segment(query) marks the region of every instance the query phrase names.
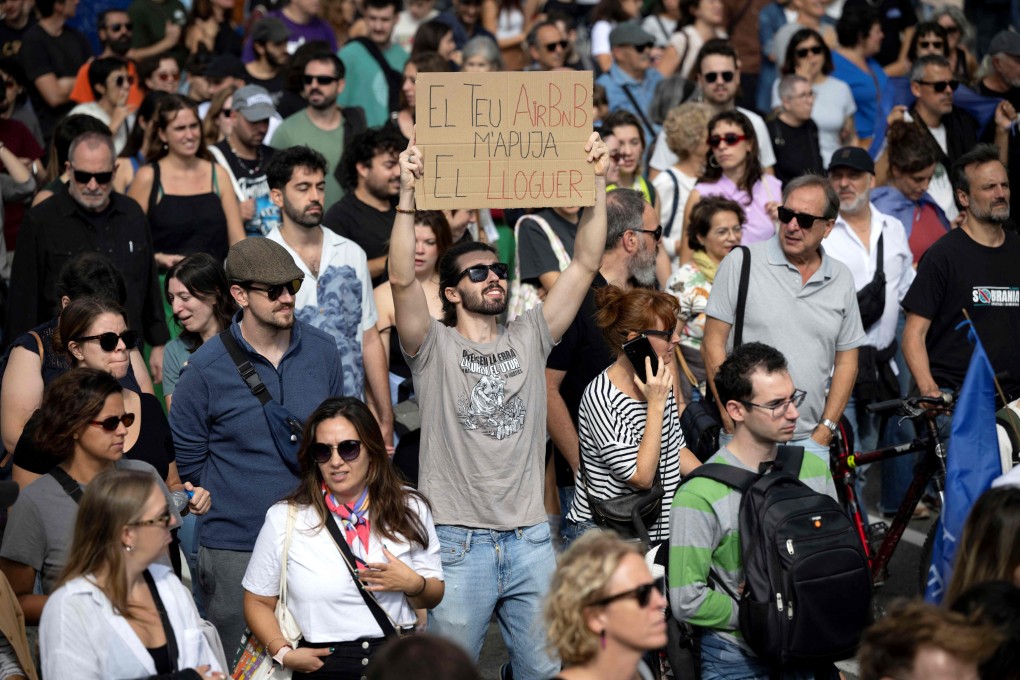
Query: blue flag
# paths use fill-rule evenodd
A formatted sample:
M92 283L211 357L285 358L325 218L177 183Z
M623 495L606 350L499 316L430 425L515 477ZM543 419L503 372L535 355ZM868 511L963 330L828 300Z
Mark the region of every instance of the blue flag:
M968 335L974 346L970 364L954 412L946 468L944 505L938 522L925 594L926 601L940 605L951 575L956 546L969 511L980 495L991 487L992 481L1002 474L995 420L995 399L994 372L981 343L969 321L965 321L957 327L969 326Z

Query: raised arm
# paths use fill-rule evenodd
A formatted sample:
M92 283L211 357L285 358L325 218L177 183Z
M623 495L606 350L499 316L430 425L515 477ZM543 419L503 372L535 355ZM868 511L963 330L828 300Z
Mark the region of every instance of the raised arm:
M396 216L390 240L389 261L389 279L393 296L395 323L401 343L405 351L412 355L417 354L427 334L431 321L426 295L415 275L414 265L415 249L414 216L415 202L414 187L416 181L423 175L424 163L421 151L415 144L415 136L413 132L407 148L399 157L401 184ZM441 282L440 295L444 295Z
M607 229L606 208L606 173L610 162L607 147L597 133L593 132L586 145L587 161L594 169L595 206L585 211L579 226L575 242L573 258L549 292L542 307L544 317L554 341L558 341L572 322L600 266L605 246Z

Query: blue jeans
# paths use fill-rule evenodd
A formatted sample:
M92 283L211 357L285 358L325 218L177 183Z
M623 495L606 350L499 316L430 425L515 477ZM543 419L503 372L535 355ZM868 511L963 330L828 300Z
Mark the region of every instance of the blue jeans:
M555 559L548 522L535 525L507 531L476 529L451 525L437 525L446 590L442 602L429 613L429 630L460 644L476 662L492 615L496 614L516 680L545 680L556 675L560 664L547 655L542 609L555 566Z
M583 519L580 523L567 520L564 525L561 533L563 538L562 550L564 551L568 549L572 543L585 533L592 530L597 530L599 527L592 521Z
M701 638L701 680L770 680L770 666L765 662L743 651L738 645L710 632L706 632ZM825 674L816 675L814 670L804 670L784 669L780 677L784 680L813 680L825 678ZM837 677L833 668L828 677Z

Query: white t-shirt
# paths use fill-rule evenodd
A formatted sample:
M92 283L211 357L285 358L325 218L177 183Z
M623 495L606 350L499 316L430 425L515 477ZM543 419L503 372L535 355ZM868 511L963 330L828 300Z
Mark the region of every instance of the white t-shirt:
M591 30L591 54L594 56L611 53L611 48L609 40L609 36L616 23L605 20L600 20L594 24Z
M337 546L312 506L298 508L288 556L287 574L288 606L306 640L313 643L350 641L363 637L382 636L382 632L351 578ZM242 582L243 589L256 595L267 597L279 596L281 557L287 522L288 504L282 501L269 508ZM428 548L383 538L371 531L367 555L360 541L355 541L352 550L356 557L370 563L385 562L383 547L425 578L443 578L439 543L430 511L417 497L411 496L407 507L421 518L429 539ZM375 592L378 602L399 627L413 626L417 617L402 592ZM331 514L326 521L336 521Z
M111 122L111 118L98 102L93 101L76 105L67 115L78 114L88 115L97 119L105 125L109 126ZM127 141L129 131L134 125L135 117L135 113L129 113L116 132L112 134L115 152L118 154L122 151Z
M736 107L736 110L748 117L755 131L759 147L759 159L763 169L773 166L776 162L775 155L771 142L771 138L764 120L757 114L741 107ZM660 171L664 171L676 163L679 159L669 148L666 142L664 132L660 131L656 141L656 145L649 166Z
M672 167L658 174L652 183L659 198L660 210L660 221L664 229L664 240L677 241L683 242L683 219L687 201L699 178L689 176ZM678 195L675 210L673 209L674 195ZM667 252L674 252L671 248L667 248Z

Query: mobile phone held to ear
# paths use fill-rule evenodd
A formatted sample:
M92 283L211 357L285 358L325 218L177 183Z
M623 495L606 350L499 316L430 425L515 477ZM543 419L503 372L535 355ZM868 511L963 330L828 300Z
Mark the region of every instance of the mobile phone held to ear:
M623 348L635 371L642 383L647 383L646 367L645 358L647 357L651 359L651 366L653 374L658 372L658 357L655 353L650 343L649 339L645 336L640 336L623 344Z

